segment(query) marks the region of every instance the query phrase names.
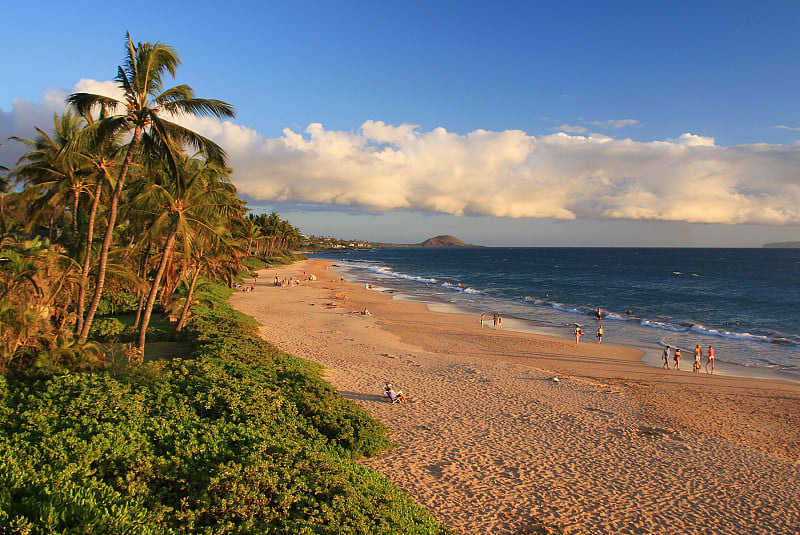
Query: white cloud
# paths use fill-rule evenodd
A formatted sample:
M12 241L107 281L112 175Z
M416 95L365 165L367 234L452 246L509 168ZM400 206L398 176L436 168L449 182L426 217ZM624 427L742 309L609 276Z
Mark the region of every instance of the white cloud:
M565 124L560 126L552 128L552 130L555 130L568 133L582 134L587 132L589 130L585 127L576 125Z
M589 124L606 128L617 129L630 126L640 126L640 121L633 119L624 119L622 120L593 121Z
M581 136L563 132L538 137L516 130L497 132L478 130L462 135L437 128L428 132L408 123L397 126L368 120L356 131L326 130L321 123L312 123L302 132L287 128L279 138L264 138L252 129L232 122L206 118L187 118L181 122L216 141L228 151L238 191L256 200L285 201L376 211L410 210L457 215L467 214L506 217L546 217L560 219L625 219L737 224L800 224L800 182L797 178L800 142L788 145L755 144L726 147L717 146L713 138L688 133L665 141L640 142L594 134ZM2 113L0 128L7 133L10 123L37 125L49 128L52 123L52 102L47 98L38 106L18 100L10 113ZM109 87L98 82L80 81L83 88Z
M794 131L800 131L800 127L792 127L784 125L777 125L772 128L789 130Z

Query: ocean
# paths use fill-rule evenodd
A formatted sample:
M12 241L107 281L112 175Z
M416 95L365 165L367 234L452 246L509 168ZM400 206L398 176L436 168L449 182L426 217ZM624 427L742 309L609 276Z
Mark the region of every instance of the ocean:
M601 308L605 343L634 347L644 350L643 362L661 367L660 355L665 345L682 348L684 355L683 369L691 369L691 356L696 343L706 352L710 344L715 348L718 374L787 379L800 383L800 249L654 248L469 248L391 248L315 253L311 256L332 260L347 279L394 293L395 298L426 302L431 309L466 314L499 313L504 317L503 327L571 339L576 324L584 328L584 342L593 343L598 323L596 311Z

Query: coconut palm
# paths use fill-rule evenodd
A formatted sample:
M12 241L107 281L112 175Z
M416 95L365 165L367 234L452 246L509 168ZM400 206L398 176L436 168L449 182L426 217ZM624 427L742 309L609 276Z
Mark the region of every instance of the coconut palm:
M63 115L54 114L54 127L52 136L37 127L37 137L31 140L15 136L10 137L28 146L31 150L20 158L21 165L12 171L24 180L38 198L31 208L31 218L28 225L31 227L49 219L49 229L51 242L56 238L55 220L69 208L72 230L72 243L78 243L78 219L81 196L89 190L89 173L86 167L87 157L79 148L77 142L78 136L85 124L81 117L76 117L69 111Z
M134 206L141 206L141 215L152 219L151 235L163 237L163 245L157 270L144 308L136 346L141 360L143 354L147 329L155 302L162 285L163 279L177 245L184 252L191 251L200 236L213 237L219 233L218 220L238 213L240 204L229 202L231 197L235 198L235 189L229 182L226 170L206 160L184 156L175 163L174 174L171 170L161 173L160 180L141 183L141 190L134 200Z
M115 79L122 94L121 99L87 93L74 93L66 99L82 116L100 108L109 111L109 115L92 126L99 131L112 132L129 132L131 137L109 205L108 223L100 253L94 294L85 318L79 341L85 341L103 291L107 261L116 222L119 202L128 171L140 140L144 137L172 148L187 145L204 152L209 160L222 162L225 157L224 151L212 141L172 121L176 117L182 114L197 115L211 115L221 118L234 116L234 110L231 105L219 100L195 98L193 90L186 84L163 90L164 79L167 74L173 76L180 61L174 49L161 43L138 43L135 47L130 36L126 33L126 54L124 66L120 66Z

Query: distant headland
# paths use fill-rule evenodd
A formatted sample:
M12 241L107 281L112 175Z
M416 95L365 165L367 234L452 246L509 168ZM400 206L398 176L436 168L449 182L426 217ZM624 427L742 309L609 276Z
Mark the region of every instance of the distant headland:
M789 241L787 242L777 242L769 243L762 245L762 248L800 248L800 241Z
M423 247L479 247L479 246L466 243L456 237L449 235L440 235L428 239L417 245Z

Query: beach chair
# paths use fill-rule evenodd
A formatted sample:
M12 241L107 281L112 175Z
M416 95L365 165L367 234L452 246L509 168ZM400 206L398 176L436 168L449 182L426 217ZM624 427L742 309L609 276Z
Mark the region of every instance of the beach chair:
M402 391L397 392L394 390L392 385L387 383L385 387L385 392L388 398L390 403L406 403L407 401L405 396Z

